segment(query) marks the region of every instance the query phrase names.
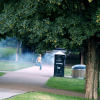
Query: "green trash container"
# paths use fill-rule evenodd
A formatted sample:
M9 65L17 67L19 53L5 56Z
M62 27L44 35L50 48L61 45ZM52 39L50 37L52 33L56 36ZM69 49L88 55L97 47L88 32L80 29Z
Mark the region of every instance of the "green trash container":
M64 72L65 60L65 56L66 58L65 54L59 51L60 52L55 53L54 58L54 76L60 77L64 77Z

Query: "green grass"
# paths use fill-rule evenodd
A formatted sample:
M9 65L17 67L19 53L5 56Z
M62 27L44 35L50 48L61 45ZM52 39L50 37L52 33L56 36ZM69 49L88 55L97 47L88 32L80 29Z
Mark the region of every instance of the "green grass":
M64 75L71 76L72 72L72 69L71 68L67 68L67 66L64 70Z
M0 76L2 76L7 73L1 72L0 71Z
M58 77L51 77L47 82L45 85L49 87L52 87L53 88L67 90L74 91L82 93L85 93L84 89L85 81L84 79L78 79L72 78Z
M27 93L18 95L8 99L3 99L6 100L88 100L88 99L77 97L75 97L64 95L53 94L44 92L29 92ZM91 98L91 100L92 100L92 99Z
M10 62L4 61L0 61L0 71L14 71L19 70L25 68L32 67L33 65L33 63L29 63L19 62Z
M0 48L1 59L2 58L6 58L14 54L16 54L16 50L17 52L16 48ZM19 49L19 54L21 54L21 49Z
M68 90L77 92L81 93L85 93L84 88L85 83L85 79L79 79L73 78L59 77L51 77L47 82L45 85L48 87L50 87L58 89ZM100 95L100 86L99 88L99 97ZM100 85L100 80L99 83Z

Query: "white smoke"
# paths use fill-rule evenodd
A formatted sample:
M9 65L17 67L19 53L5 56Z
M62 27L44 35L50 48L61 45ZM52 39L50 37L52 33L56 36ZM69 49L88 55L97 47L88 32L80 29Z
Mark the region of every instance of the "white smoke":
M36 63L36 60L39 55L40 54L30 53L26 53L24 54L20 55L22 54L18 55L18 62L29 62ZM50 53L46 53L43 55L42 56L42 64L45 65L54 65L54 57L55 53L59 51L59 50L54 51L54 50ZM16 54L17 53L6 56L2 56L4 55L2 53L0 59L3 60L17 61L16 60ZM6 48L5 47L5 49L6 49ZM4 49L3 50L4 52Z
M52 53L45 53L45 54L42 58L42 64L47 65L53 65L54 63L54 54Z

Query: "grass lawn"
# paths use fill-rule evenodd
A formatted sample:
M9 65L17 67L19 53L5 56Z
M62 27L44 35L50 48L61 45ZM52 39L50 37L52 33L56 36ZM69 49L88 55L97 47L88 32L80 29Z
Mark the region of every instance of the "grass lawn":
M85 93L84 88L85 83L85 79L79 79L73 78L59 77L51 77L47 82L45 85L48 87L52 87L53 88L67 90L74 91L82 93ZM100 86L99 88L99 97L100 95ZM99 83L100 85L100 80Z
M0 71L14 71L19 70L25 68L32 67L33 65L33 63L29 63L19 62L10 62L4 61L0 61Z
M71 76L72 72L72 69L70 68L65 67L64 71L64 75Z
M16 54L17 49L15 48L0 48L0 51L1 57L5 58L9 56L10 55ZM19 49L19 54L21 54L21 49Z
M44 92L29 92L27 93L18 95L8 99L3 99L6 100L89 100L87 99L82 98L78 97L75 97L64 95L53 94ZM92 99L91 98L91 100L92 100Z
M1 72L0 71L0 76L2 76L7 73Z
M47 82L45 85L49 87L60 89L74 91L84 93L85 93L84 88L85 80L83 79L67 78L63 77L51 77Z

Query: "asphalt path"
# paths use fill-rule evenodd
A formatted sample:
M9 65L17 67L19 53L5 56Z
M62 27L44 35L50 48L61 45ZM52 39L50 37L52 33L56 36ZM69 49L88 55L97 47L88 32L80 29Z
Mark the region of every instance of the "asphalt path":
M45 64L42 68L42 70L39 70L39 66L35 66L28 68L27 68L20 70L11 72L5 71L0 71L3 72L8 73L6 74L1 77L0 78L0 100L5 99L3 98L8 98L12 96L16 95L30 91L35 91L40 90L40 87L43 87L49 78L53 76L54 71L54 67L52 65L47 67Z
M0 77L0 100L4 99L5 98L9 98L16 95L24 93L31 91L35 92L37 91L50 92L48 93L60 94L65 95L74 96L78 97L76 96L83 97L84 99L85 95L81 93L79 93L68 91L63 90L48 88L49 87L45 87L45 84L50 77L53 77L54 73L54 67L51 65L43 65L42 70L41 69L40 71L38 66L34 66L29 68L26 68L21 70L10 72L8 72L4 71L8 74L6 74Z

